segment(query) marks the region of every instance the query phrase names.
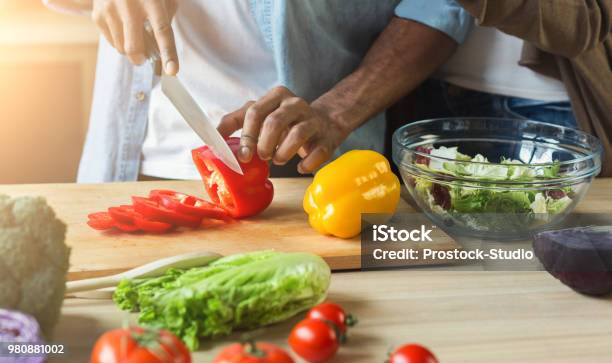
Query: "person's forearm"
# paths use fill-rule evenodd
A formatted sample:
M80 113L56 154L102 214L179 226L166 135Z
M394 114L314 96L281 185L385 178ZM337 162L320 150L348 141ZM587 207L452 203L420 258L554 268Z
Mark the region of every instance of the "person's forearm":
M377 114L389 107L420 84L450 57L458 44L444 33L414 21L398 18L394 18L371 47L359 68L340 82L336 86L313 102L312 106L325 112L344 129L347 134Z
M88 14L92 9L92 0L42 0L44 5L45 5L51 9L58 11L79 14Z

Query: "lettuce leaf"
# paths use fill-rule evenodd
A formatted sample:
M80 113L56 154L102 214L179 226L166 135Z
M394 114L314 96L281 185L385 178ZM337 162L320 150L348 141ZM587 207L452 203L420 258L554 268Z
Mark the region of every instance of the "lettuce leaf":
M331 275L328 265L318 256L306 253L285 253L270 251L263 251L253 253L230 256L214 261L208 266L182 270L170 269L164 276L153 278L125 280L120 283L114 295L115 302L123 310L139 311L139 322L144 325L169 330L182 339L191 350L197 349L200 338L226 335L237 329L251 329L288 319L296 314L313 306L325 299Z

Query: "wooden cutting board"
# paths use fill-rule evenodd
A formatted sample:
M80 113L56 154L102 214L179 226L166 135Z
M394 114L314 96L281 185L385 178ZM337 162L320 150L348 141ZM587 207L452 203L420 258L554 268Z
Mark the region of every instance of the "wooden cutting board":
M205 193L201 182L189 181L145 182L80 185L76 184L0 185L0 192L13 196L30 195L45 196L60 218L68 225L67 243L72 247L69 279L76 279L113 274L162 258L193 251L212 251L225 255L267 249L282 251L302 251L315 253L323 257L334 270L360 269L361 265L361 247L359 237L348 240L320 235L309 226L306 214L302 208L302 197L312 178L274 179L275 195L273 203L266 211L255 217L227 224L220 223L198 230L183 229L164 235L130 234L115 232L98 232L86 226L87 216L91 212L103 211L112 206L131 203L130 197L134 195L146 196L151 189L169 189L204 197ZM461 248L455 241L438 229L432 233L433 241L429 248L440 250ZM403 199L397 210L405 212L414 211Z

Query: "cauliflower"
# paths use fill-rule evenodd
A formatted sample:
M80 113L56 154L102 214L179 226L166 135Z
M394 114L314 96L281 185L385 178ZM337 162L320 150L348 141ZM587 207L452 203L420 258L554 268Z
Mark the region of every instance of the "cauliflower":
M68 270L70 249L65 243L66 225L56 218L54 211L47 204L44 198L36 197L22 197L13 199L4 195L0 195L0 277L0 308L17 310L34 316L40 325L44 334L49 338L58 319L65 290L66 275Z

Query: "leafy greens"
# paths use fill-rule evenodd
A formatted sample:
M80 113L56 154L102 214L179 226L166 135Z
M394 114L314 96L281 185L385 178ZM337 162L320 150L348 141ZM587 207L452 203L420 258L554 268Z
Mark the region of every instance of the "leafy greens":
M330 268L319 256L306 253L285 253L270 251L262 251L225 257L206 266L186 270L170 269L164 276L121 281L113 298L122 310L140 311L139 322L143 325L167 329L181 338L192 350L198 347L200 338L226 335L237 329L250 329L284 320L323 301L330 281Z
M559 175L559 162L538 166L525 164L518 160L502 159L500 163L491 163L483 156L479 154L473 157L460 153L457 147L419 148L419 150L432 156L443 157L454 161L442 161L436 158L420 157L414 165L423 170L451 176L461 177L461 179L447 183L437 183L423 177L414 177L414 191L419 199L433 212L463 219L467 223L478 229L487 229L481 221L485 220L487 225L502 225L509 226L514 221L503 218L519 216L511 228L519 227L537 218L562 213L572 202L573 191L571 186L548 190L540 190L527 187L520 189L521 183L554 178ZM495 182L506 182L513 181L513 189L505 188ZM495 219L495 214L505 215L502 219ZM487 215L486 219L477 215Z

